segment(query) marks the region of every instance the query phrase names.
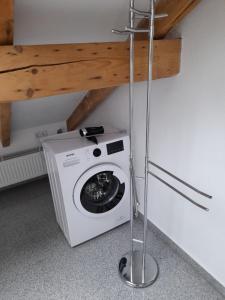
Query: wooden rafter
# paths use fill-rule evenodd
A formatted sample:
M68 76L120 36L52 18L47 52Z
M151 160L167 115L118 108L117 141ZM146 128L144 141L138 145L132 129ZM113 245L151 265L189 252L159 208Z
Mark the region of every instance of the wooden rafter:
M160 20L159 19L156 21L155 32L155 38L159 39L165 37L171 29L175 27L187 14L195 8L197 4L199 4L201 0L160 0L158 4L156 9L156 13L159 13L164 12L168 14L168 17Z
M75 128L80 124L89 116L91 112L93 112L98 105L102 102L117 88L114 87L110 87L112 88L106 88L102 89L92 90L86 95L80 104L75 110L70 119L68 119L67 124L68 130L72 130L72 128ZM91 99L91 102L88 100Z
M162 19L155 21L155 39L164 38L170 30L188 14L201 0L159 0L156 9L156 13L167 13L169 17ZM93 106L92 112L98 105L95 99L92 101L92 91L87 94L90 96L84 98L84 103L81 102L78 106L70 116L67 121L68 130L74 130L80 125L79 121L80 120L83 121L88 115L86 112L82 117L82 112L80 108L82 107L85 112L84 104L89 107ZM141 20L138 27L142 28L147 27L149 21ZM135 38L138 40L142 40L146 39L146 34L140 34ZM103 96L99 92L99 104L103 102L107 97ZM108 97L110 94L110 89L108 94L106 93ZM79 114L79 120L78 119Z
M194 9L201 1L202 0L160 0L157 5L156 8L156 14L164 13L168 14L168 17L160 19L155 20L155 29L154 38L157 39L161 39L165 37L178 23L184 19L186 15ZM144 19L140 21L140 27L144 28L148 26L148 20ZM142 40L147 39L147 35L145 34L138 34L136 38L138 40Z
M23 46L0 46L0 81L0 102L14 101L37 98L80 91L99 89L116 86L128 83L129 79L129 44L126 42L112 42L108 43L97 43L57 45ZM153 69L153 78L155 79L173 76L179 72L180 66L180 61L181 39L169 40L155 41L154 45L155 51ZM137 41L135 48L136 57L135 62L135 81L143 81L147 79L148 67L147 61L148 53L147 41Z
M12 0L0 0L0 45L12 45L13 43L13 19L14 1ZM3 103L1 104L0 105L0 136L1 142L3 147L9 146L10 142L11 124L11 103Z
M0 106L0 135L3 147L6 147L10 145L11 124L11 105L8 103L2 103Z
M13 13L14 5L13 0L0 0L0 45L11 45L13 42Z

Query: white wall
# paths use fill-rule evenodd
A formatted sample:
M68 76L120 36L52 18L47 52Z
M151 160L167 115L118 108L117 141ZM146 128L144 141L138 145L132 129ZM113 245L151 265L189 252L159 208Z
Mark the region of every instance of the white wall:
M41 146L40 137L38 137L38 134L45 133L43 134L47 133L47 135L53 135L57 134L57 131L61 129L64 133L66 130L66 123L65 121L61 121L56 123L44 124L40 126L36 126L31 128L21 129L13 131L12 132L11 142L9 147L6 147L0 148L0 161L2 157L14 154L18 154L27 150L29 150L37 148Z
M225 2L221 0L204 0L184 21L177 30L183 38L182 61L181 74L173 78L155 81L153 85L151 135L151 159L190 183L208 193L213 195L213 200L208 200L203 198L183 187L156 170L152 168L155 172L201 203L210 208L208 213L200 210L152 178L150 182L150 198L149 219L173 240L219 281L225 286L225 154L225 91L224 87L225 73L225 38L224 34L225 22ZM127 109L127 100L125 88L122 88L101 106L98 110L86 123L90 123L101 119L115 126L127 126L125 109ZM143 176L143 157L144 137L142 129L144 110L144 84L138 84L137 88L136 103L136 129L142 136L136 144L137 163L136 167L138 176ZM144 181L139 179L139 187Z

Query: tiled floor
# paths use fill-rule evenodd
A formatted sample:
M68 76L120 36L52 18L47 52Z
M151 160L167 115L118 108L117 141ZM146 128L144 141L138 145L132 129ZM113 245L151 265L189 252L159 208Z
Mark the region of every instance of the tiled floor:
M62 300L66 299L71 300L109 300L129 299L136 300L159 300L163 299L170 300L184 300L188 299L195 300L219 300L225 299L211 286L186 262L166 244L151 232L149 234L151 241L151 252L157 258L160 268L160 277L154 285L145 289L133 289L126 286L121 282L117 272L118 259L129 249L129 226L126 224L114 230L75 248L71 249L68 245L55 221L54 212L48 183L46 179L12 189L0 193L0 299L7 300L34 300ZM136 230L139 235L141 222L137 222Z

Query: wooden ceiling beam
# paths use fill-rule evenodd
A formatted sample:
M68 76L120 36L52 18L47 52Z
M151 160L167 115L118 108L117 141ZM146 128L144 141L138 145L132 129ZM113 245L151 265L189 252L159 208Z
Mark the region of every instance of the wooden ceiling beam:
M201 0L162 0L158 2L156 9L156 13L168 13L168 17L164 19L159 20L155 22L155 38L158 39L166 36L166 34L194 8ZM75 110L67 120L67 124L68 130L74 130L82 123L78 120L84 121L88 116L86 112L82 117L82 112L80 108L85 106L92 107L91 112L99 105L94 97L92 100L92 92L91 90L84 99L84 103L81 102ZM100 89L98 98L99 104L103 102L106 98L105 94L110 95L110 93L114 91L114 89L111 91L105 91L102 94ZM139 22L138 28L143 28L147 27L148 23L149 22L144 19ZM136 36L136 40L143 40L147 38L146 34L140 34ZM98 94L96 90L94 94Z
M161 19L156 20L155 25L155 38L158 39L164 38L170 31L172 29L182 20L184 19L186 15L192 11L201 1L202 0L160 0L156 8L156 13L167 13L168 17Z
M0 106L0 136L3 148L4 147L6 147L10 145L11 127L11 104L9 103L2 103Z
M168 33L181 21L185 18L185 16L195 8L201 1L202 0L159 0L156 7L156 14L166 13L168 16L164 18L155 20L155 27L154 38L156 39L160 39L165 38ZM141 20L140 24L142 28L146 28L148 25L148 20L144 19L142 20ZM138 34L136 38L138 40L142 40L147 39L147 34Z
M116 88L117 87L112 87L110 88L106 88L102 89L92 90L87 94L78 106L74 111L71 116L67 121L67 127L69 131L73 130L73 128L77 128L77 126L83 122L96 108L102 102L110 95L111 95Z
M22 100L28 100L61 94L106 88L107 87L119 86L128 83L129 79L129 42L111 42L109 43L97 43L58 45L26 46L21 47L5 46L0 47L0 66L0 102L8 102ZM170 77L179 73L180 65L181 39L154 41L154 52L153 75L154 79ZM143 81L147 79L148 69L148 45L147 41L138 41L135 46L135 81Z
M12 45L13 43L13 22L14 24L13 18L14 4L14 0L0 0L0 45Z
M155 39L164 38L170 30L188 14L201 0L159 0L156 7L156 13L166 13L169 15L166 18L157 20L155 23ZM84 121L85 118L89 116L85 112L82 118L82 113L79 107L84 107L84 103L83 105L82 101L68 119L67 122L68 130L73 130L77 128L80 124L78 120ZM90 91L84 99L85 101L85 105L89 107L93 106L93 109L89 111L93 111L98 105L95 98L92 99L92 91ZM144 28L148 26L148 20L144 19L139 22L138 27L140 28ZM136 34L136 40L143 40L147 39L147 34ZM103 102L106 98L103 92L103 97L100 90L99 91L99 104ZM110 89L108 94L105 90L105 92L109 97L110 93ZM79 117L77 116L79 111ZM98 92L96 90L95 94Z
M90 90L80 103L75 109L66 122L67 124L67 130L70 131L75 130L92 112L103 102L112 94L117 87L112 87L114 88L107 88L95 90ZM149 24L147 24L145 19L144 19L140 21L139 22L137 26L139 28L143 28L147 26ZM144 38L139 38L140 34L139 34L135 36L135 40L143 40L147 39L145 34Z
M14 22L13 18L14 12L14 0L0 0L0 45L12 45L13 43ZM3 147L6 147L10 145L11 125L11 103L4 103L0 104L0 139Z

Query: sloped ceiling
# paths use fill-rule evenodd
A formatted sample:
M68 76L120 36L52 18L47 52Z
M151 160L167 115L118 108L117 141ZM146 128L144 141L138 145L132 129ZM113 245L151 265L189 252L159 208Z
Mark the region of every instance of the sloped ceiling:
M112 28L118 28L127 25L128 19L128 10L129 0L46 0L15 0L15 29L14 44L18 45L41 44L70 43L108 41L123 39L110 33ZM41 101L37 100L27 102L24 101L13 104L12 129L17 130L65 120L75 108L84 93L76 93L45 98ZM146 9L148 2L147 0L140 0L135 2L140 9Z
M30 101L24 101L13 103L12 108L12 115L13 119L12 124L12 131L30 128L40 126L46 124L55 123L66 120L70 114L85 94L85 92L81 93L62 95L45 98L42 98L41 101L38 99Z

